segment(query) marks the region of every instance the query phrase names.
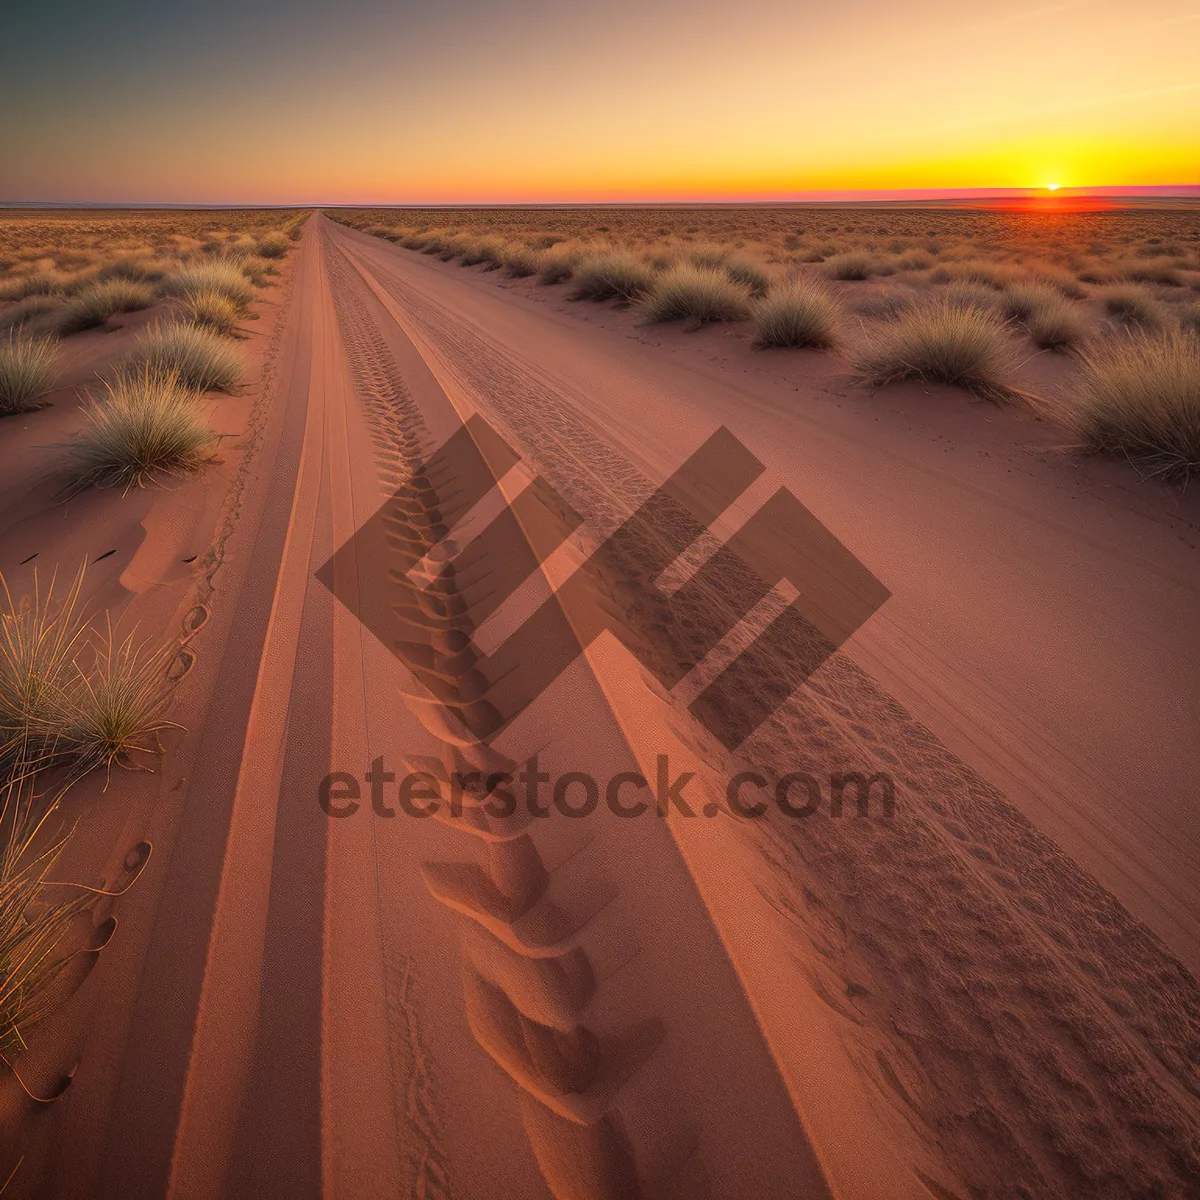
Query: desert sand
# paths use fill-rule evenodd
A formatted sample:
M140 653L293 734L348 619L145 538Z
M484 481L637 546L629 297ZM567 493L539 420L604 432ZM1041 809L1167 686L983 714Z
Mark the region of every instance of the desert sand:
M0 568L18 585L38 562L89 560L92 599L180 639L172 734L154 774L89 780L70 797L82 825L63 870L119 882L132 846L154 846L135 887L95 913L118 921L98 963L30 1043L23 1074L45 1087L79 1064L61 1101L36 1107L11 1085L2 1092L13 1196L179 1197L753 1197L1194 1196L1200 1123L1200 863L1197 491L1140 479L1126 464L1065 454L1060 431L1025 408L992 406L940 385L900 384L871 396L853 388L837 355L755 350L743 330L645 327L628 310L576 305L551 290L422 257L316 214L253 327L251 376L241 394L213 401L222 462L168 489L56 501L34 451L71 427L70 393L143 318L77 338L53 409L5 421ZM637 552L602 556L596 578L606 609L649 664L700 664L670 692L610 634L595 642L487 747L464 728L471 664L450 671L445 614L494 618L480 638L497 646L721 425L767 468L691 550L697 564L780 487L794 493L891 596L734 754L688 714L687 703L722 664L699 649L732 603L719 589L692 588L671 621ZM331 770L362 776L372 761L493 768L536 753L548 773L653 774L661 754L715 800L736 772L889 771L897 788L893 818L591 818L502 825L373 815L330 819L317 800ZM352 612L380 565L361 530L421 458L480 417L521 457L461 541L539 478L580 521L494 614L486 581L509 566L480 560L416 622L431 630L431 671L414 675ZM471 509L481 479L430 470L419 496L389 514L388 546L440 535ZM1052 388L1062 363L1044 355L1021 366L1029 390Z

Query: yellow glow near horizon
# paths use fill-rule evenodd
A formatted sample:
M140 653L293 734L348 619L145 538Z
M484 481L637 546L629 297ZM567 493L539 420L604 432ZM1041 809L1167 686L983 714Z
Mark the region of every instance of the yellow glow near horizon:
M1134 14L1123 0L980 0L974 6L951 0L742 0L735 13L725 0L606 0L603 6L555 4L548 0L456 0L439 7L408 0L343 0L336 10L306 6L304 21L256 24L215 30L199 5L173 14L175 55L150 53L155 40L128 54L113 86L110 60L82 36L76 51L63 50L61 21L45 16L44 46L15 81L22 118L0 126L0 199L148 200L277 203L413 203L747 199L781 199L804 194L1000 188L1042 192L1200 183L1200 19L1193 0L1142 0ZM97 8L87 36L124 44ZM89 103L103 64L106 104ZM796 46L822 47L822 53L797 54Z

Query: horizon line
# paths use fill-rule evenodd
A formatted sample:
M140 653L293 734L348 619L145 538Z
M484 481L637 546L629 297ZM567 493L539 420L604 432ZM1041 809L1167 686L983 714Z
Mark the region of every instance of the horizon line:
M1163 184L1159 185L1122 185L1083 187L846 189L786 193L677 195L650 199L643 195L600 199L544 199L330 200L257 201L241 200L178 201L156 200L0 200L0 209L72 208L87 209L322 208L425 208L651 207L713 205L786 205L990 200L1137 199L1200 199L1200 184Z

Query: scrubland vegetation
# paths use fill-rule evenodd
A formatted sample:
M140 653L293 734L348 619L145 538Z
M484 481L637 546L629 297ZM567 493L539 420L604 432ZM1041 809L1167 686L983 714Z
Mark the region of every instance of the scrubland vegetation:
M52 397L56 409L65 444L37 446L66 495L93 485L124 491L197 469L212 458L217 439L208 424L204 389L234 390L243 371L238 332L260 290L275 282L306 214L297 212L8 212L0 215L0 416L30 414L21 421L0 423L0 453L9 429L35 428L55 414L37 412ZM157 749L157 735L171 724L166 718L170 646L157 649L114 631L105 617L83 610L83 569L67 587L34 576L24 595L15 594L0 576L0 1058L18 1078L27 1035L64 997L61 977L70 962L92 946L80 941L95 889L61 880L62 854L74 827L61 813L60 800L82 775L99 768L108 774ZM61 362L94 365L99 378L81 391L79 414L63 427L63 408L77 397L55 392ZM94 341L80 354L68 350L90 331ZM130 323L123 338L102 337Z
M1074 431L1087 451L1117 454L1177 477L1200 469L1194 440L1200 402L1196 387L1200 313L1200 213L1184 208L1045 213L955 209L838 209L729 206L706 208L338 210L333 218L413 251L542 287L566 284L569 298L629 306L641 322L677 322L690 331L714 323L745 329L756 346L820 349L844 355L850 373L871 390L907 380L945 383L1000 402L1030 395L1021 373L1041 353L1060 357L1074 382L1069 396L1044 396L1036 411ZM1167 425L1179 435L1163 440Z
M84 409L85 424L73 441L63 447L63 458L73 491L89 486L139 487L156 478L197 468L210 458L214 439L200 411L196 388L187 384L179 375L145 362L140 369L129 369L89 398Z
M32 593L16 597L0 575L0 861L0 1059L15 1072L29 1032L50 1013L60 998L54 987L70 961L76 920L94 900L94 889L54 878L54 872L73 827L56 819L59 802L76 780L93 770L133 765L133 755L155 751L157 735L172 724L164 716L170 689L165 670L170 647L153 649L131 637L119 638L110 623L85 612L81 598L85 570L81 567L70 586L40 585L35 574ZM55 772L49 785L39 783L51 769Z
M856 376L873 389L898 381L912 379L957 385L984 397L1002 399L1016 359L1015 348L1010 332L992 310L970 305L955 305L935 296L912 307L909 311L865 336L852 358Z
M262 288L271 284L308 214L293 212L169 212L92 214L15 212L0 218L0 415L33 411L54 388L58 340L89 330L111 328L114 317L150 310L131 352L118 357L100 383L83 396L82 429L59 456L70 490L93 484L127 488L200 466L211 457L212 441L198 398L205 391L233 392L241 379L244 361L237 346L238 328Z
M1096 452L1123 455L1156 474L1183 479L1200 471L1200 334L1190 329L1178 329L1147 335L1121 337L1094 344L1083 352L1080 371L1062 405L1067 419L1085 446Z
M10 331L6 341L0 342L0 416L30 411L53 386L56 349L52 341L31 339Z

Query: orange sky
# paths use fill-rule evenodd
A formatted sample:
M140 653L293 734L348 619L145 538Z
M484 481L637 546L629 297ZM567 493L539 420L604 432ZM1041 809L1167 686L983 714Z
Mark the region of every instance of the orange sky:
M435 6L399 0L244 0L185 5L122 0L112 5L31 6L13 19L0 52L0 96L8 119L0 133L0 199L388 203L770 197L827 190L1200 184L1200 15L1194 0L1070 0L1049 4L951 2L947 0L739 0L629 0L566 4L558 0L445 0Z

